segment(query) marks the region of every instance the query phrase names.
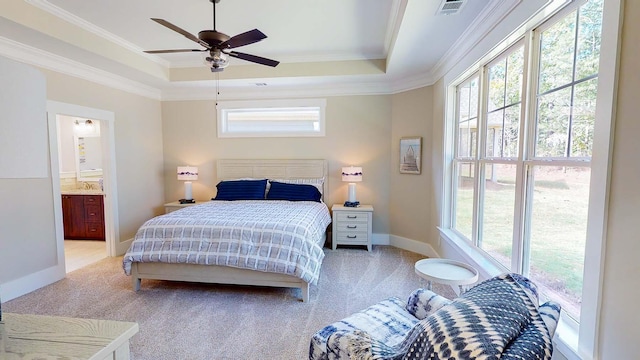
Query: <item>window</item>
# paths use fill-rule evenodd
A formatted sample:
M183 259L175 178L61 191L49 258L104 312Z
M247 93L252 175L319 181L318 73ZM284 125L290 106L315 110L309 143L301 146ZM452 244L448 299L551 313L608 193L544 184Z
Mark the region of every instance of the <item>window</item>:
M218 137L288 137L311 136L325 136L325 121L324 113L326 101L317 99L306 99L304 100L275 100L253 101L231 101L218 103Z
M529 32L455 86L456 105L451 184L451 229L493 260L495 266L527 276L537 283L543 295L562 304L564 312L577 321L580 317L591 176L591 157L593 146L602 24L603 0L590 0L559 13Z

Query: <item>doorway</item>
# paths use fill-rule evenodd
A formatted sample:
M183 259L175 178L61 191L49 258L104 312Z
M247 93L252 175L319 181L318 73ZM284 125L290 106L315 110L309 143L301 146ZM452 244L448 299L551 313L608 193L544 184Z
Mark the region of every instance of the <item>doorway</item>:
M66 263L65 247L62 210L62 187L72 180L94 189L100 188L103 194L104 206L104 243L100 241L107 256L116 256L116 246L118 242L117 199L114 122L115 117L113 112L76 105L51 101L47 101L47 116L49 128L49 133L53 197L55 209L56 235L59 265ZM79 170L75 179L69 179L69 169L62 169L60 157L62 150L62 145L59 141L59 135L61 131L60 121L65 118L82 119L82 121L91 120L98 128L96 132L100 139L100 152L102 171L101 175L102 181L80 181L88 179L81 178ZM69 263L65 268L69 267L66 272L82 265L83 261L75 261Z

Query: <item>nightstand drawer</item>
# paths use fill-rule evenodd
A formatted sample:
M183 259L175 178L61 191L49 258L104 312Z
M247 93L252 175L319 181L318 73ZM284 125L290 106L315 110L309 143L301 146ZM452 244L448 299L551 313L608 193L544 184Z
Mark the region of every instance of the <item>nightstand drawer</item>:
M340 223L341 222L346 222L353 223L357 222L368 223L368 213L366 212L349 211L349 212L342 211L338 211L336 214L336 221Z
M349 223L343 222L337 222L336 224L336 228L338 232L367 232L368 230L368 223L366 222L353 222Z
M363 232L336 232L336 240L341 244L368 244L369 239L367 231Z

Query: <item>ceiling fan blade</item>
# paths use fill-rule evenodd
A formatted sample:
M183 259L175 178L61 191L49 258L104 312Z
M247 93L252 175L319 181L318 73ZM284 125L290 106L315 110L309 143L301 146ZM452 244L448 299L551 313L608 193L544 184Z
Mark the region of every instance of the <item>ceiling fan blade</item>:
M249 54L232 51L227 54L230 56L235 57L244 60L264 65L268 66L275 67L279 64L279 61L272 60L267 58L257 56Z
M154 54L167 53L171 53L190 52L200 52L207 51L207 49L174 49L172 50L155 50L143 51L146 53Z
M244 33L239 34L232 37L228 40L224 42L217 46L218 48L223 49L227 48L228 49L239 47L254 43L262 40L268 37L263 33L257 29L253 29Z
M207 43L201 40L196 36L177 26L163 19L156 18L152 18L150 19L174 31L179 33L189 39L199 44L208 49L211 49L211 46Z

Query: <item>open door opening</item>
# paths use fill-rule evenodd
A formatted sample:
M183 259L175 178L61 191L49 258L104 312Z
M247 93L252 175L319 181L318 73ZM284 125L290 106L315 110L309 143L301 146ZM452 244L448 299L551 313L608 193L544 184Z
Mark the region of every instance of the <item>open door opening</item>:
M55 209L58 256L59 263L65 264L66 272L85 266L106 256L116 256L116 246L118 242L117 199L115 152L113 124L115 118L112 112L75 105L49 101L47 105L53 190L54 199L61 199ZM67 243L68 251L84 251L87 258L77 258L72 262L65 262L65 232L68 238L79 240L73 244ZM68 211L73 208L74 214Z

